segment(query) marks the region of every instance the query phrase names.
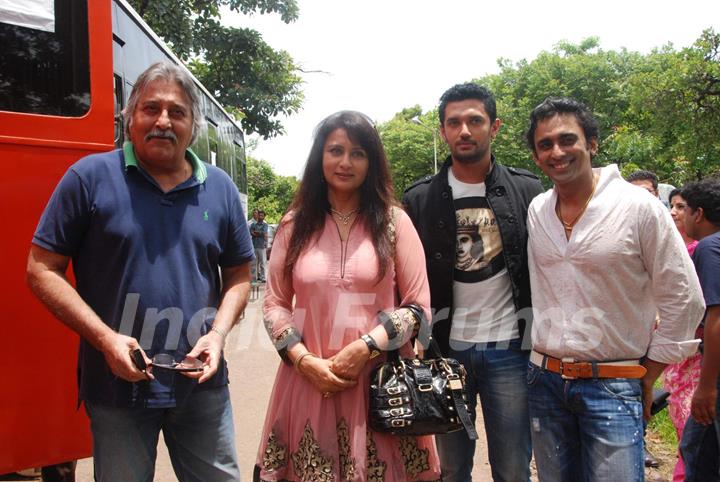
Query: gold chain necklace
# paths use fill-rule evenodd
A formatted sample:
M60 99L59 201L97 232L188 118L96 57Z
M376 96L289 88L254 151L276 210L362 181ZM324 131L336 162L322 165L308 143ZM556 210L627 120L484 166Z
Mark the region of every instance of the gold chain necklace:
M574 226L579 220L585 212L589 204L592 199L596 189L597 183L595 176L593 174L593 181L592 190L590 194L582 208L578 214L573 220L569 222L565 222L562 217L561 212L561 200L559 195L558 195L555 208L556 214L558 218L561 222L566 233L572 231Z
M332 208L331 207L331 212L336 215L343 224L344 225L348 225L349 222L351 218L354 214L358 212L359 208L352 210L347 213L342 213Z

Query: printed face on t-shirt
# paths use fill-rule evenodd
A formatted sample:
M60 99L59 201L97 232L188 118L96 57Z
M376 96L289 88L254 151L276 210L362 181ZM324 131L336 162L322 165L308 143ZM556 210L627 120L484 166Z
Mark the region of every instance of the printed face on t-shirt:
M490 266L495 257L502 256L502 246L499 229L494 215L485 198L471 198L458 199L456 213L457 230L456 235L456 253L455 270L466 273L462 277L470 276L475 281L481 281L497 273Z

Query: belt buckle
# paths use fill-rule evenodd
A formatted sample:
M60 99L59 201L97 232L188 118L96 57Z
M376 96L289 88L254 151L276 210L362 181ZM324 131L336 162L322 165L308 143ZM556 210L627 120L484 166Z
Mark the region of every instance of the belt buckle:
M572 364L577 363L575 359L571 357L565 357L560 360L560 370L561 378L567 380L573 380L578 378L575 376L566 375L565 372L565 364ZM568 367L569 371L570 367Z

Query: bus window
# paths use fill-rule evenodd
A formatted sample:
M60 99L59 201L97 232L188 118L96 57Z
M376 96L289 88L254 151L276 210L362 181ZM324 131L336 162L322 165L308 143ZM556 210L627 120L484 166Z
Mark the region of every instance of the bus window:
M213 165L217 165L218 145L218 138L217 129L215 123L209 119L207 121L208 133L209 157L206 161Z
M90 95L87 0L54 0L54 26L44 31L36 27L22 26L2 21L13 17L13 2L4 2L0 9L0 44L2 48L0 59L0 110L72 117L79 117L86 113L90 106Z
M124 106L124 99L122 87L123 87L123 83L122 78L116 74L114 76L114 113L115 119L114 126L115 130L114 141L116 147L122 147L124 140L124 118L123 120L122 110Z
M246 164L243 147L236 142L235 143L235 171L236 177L235 181L238 188L241 193L247 193L247 181Z

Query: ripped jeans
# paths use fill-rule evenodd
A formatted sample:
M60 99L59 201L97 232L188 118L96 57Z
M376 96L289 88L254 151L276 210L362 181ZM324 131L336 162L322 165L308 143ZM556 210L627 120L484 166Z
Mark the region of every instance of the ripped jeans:
M529 363L527 378L533 447L540 481L557 482L599 481L614 482L640 482L644 480L643 428L640 380L620 378L606 379L564 379L559 375Z

